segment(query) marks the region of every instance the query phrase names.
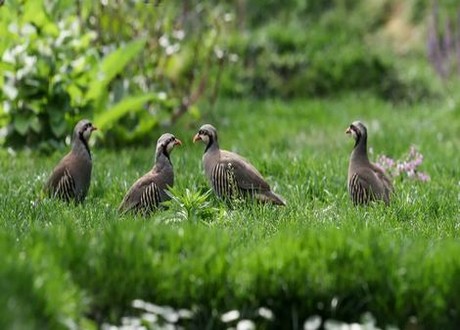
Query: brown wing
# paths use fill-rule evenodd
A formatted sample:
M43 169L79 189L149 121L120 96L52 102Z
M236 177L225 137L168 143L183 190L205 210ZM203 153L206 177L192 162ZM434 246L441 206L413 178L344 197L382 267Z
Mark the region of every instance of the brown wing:
M368 167L361 167L355 172L351 176L349 182L349 191L353 201L356 204L365 204L372 200L379 199L383 199L387 204L389 201L388 196L386 192L385 186L373 169Z
M160 188L156 181L158 181L158 173L153 173L149 172L134 183L125 196L118 209L119 211L124 213L132 210L135 211L148 212L158 207L160 203L164 200L164 188Z
M392 192L394 188L394 187L390 179L384 171L384 170L374 164L371 164L371 166L374 171L379 178L383 183L387 191Z
M373 197L369 182L367 180L357 173L354 173L350 178L348 184L348 188L353 204L357 205L366 204L370 202L373 198Z
M53 196L56 190L60 180L64 173L65 168L63 167L61 168L57 168L54 170L46 183L45 188L46 193L51 197Z
M263 191L270 190L270 186L264 179L257 169L252 165L244 158L234 153L226 151L221 151L221 158L219 162L232 170L236 181L239 188L246 190L258 190Z
M68 201L76 197L76 190L75 181L73 177L69 171L67 164L70 156L70 155L65 156L55 168L52 173L46 184L45 188L47 193L51 197L56 197Z
M56 189L60 180L63 175L66 168L65 164L68 156L67 156L63 158L53 170L47 182L46 183L45 188L46 192L50 195L54 194L54 192Z
M75 181L70 172L66 169L63 174L60 180L59 181L55 192L54 195L61 199L66 201L70 201L71 199L75 199L76 195L76 188Z

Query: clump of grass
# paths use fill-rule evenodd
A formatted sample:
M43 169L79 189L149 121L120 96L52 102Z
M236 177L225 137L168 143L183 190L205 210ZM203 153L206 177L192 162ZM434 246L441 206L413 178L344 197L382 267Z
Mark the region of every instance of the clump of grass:
M220 217L219 212L220 214L223 210L213 206L210 197L213 191L209 190L203 193L200 191L192 191L188 188L182 191L180 188L169 188L168 195L172 198L168 201L164 202L164 205L168 208L170 212L167 212L163 218L166 223L187 221L192 223L199 222L208 224Z

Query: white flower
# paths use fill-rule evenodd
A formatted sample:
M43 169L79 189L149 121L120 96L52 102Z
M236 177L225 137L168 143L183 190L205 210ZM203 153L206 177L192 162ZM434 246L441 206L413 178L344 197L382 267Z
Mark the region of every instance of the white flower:
M233 14L231 13L225 13L224 16L224 21L227 22L231 22L233 19Z
M238 63L239 58L240 57L236 54L233 53L229 55L229 58L230 62L236 63L237 61Z
M167 99L167 94L163 91L162 91L157 94L158 98L158 99L163 101Z
M159 39L159 43L161 47L165 48L169 46L170 44L168 37L166 35L162 35Z
M176 30L174 31L173 32L173 37L177 39L178 40L182 40L185 36L185 32L182 30Z
M214 52L216 56L218 59L222 59L224 55L224 54L223 50L218 47L215 47L214 50Z
M221 321L225 323L231 322L237 320L238 318L239 320L240 314L238 310L233 310L226 313L224 313L221 317Z
M178 52L180 50L180 46L177 42L176 44L168 46L167 48L166 46L166 53L167 55L171 55Z

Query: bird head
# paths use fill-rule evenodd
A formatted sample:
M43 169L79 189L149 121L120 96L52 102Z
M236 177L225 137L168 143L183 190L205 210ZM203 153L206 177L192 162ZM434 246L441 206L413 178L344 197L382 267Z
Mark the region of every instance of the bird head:
M88 142L92 132L97 129L90 121L86 119L81 119L76 125L74 129L74 138L78 137L86 142Z
M209 124L202 125L198 132L193 138L193 142L199 141L203 141L204 144L208 145L213 141L217 141L217 132L215 127Z
M183 143L172 134L168 133L164 133L166 134L161 135L157 142L157 146L156 147L157 153L161 150L167 155L169 155L172 151L175 146L179 146Z
M349 134L357 141L363 136L367 136L367 130L364 124L359 121L354 121L347 129L344 133Z

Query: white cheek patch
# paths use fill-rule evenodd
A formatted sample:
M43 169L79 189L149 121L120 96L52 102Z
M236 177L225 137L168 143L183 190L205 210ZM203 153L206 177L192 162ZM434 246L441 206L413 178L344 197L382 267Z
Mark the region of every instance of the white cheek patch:
M89 128L87 128L83 133L83 138L84 136L85 140L88 140L90 137L91 133L91 129Z
M357 139L358 136L356 131L353 129L351 130L351 134L355 140L356 139Z
M207 144L209 143L209 137L206 135L201 135L201 138L204 143Z
M169 142L171 143L168 143L166 147L168 154L171 153L172 150L174 146L174 142Z

